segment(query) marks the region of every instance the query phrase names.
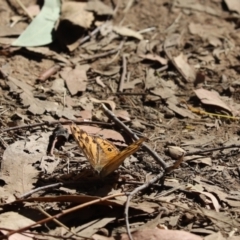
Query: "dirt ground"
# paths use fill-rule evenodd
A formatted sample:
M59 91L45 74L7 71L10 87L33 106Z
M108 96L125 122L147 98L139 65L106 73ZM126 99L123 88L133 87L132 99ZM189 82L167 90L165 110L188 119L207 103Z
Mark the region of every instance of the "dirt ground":
M0 142L1 156L0 189L1 195L0 225L1 239L6 235L13 239L127 239L127 234L132 233L133 239L202 239L208 240L217 239L240 240L240 155L239 151L240 91L239 73L240 69L240 2L236 0L181 0L97 1L64 1L53 9L62 9L53 21L54 12L48 12L43 23L37 25L20 40L19 35L32 24L43 11L49 1L20 0L26 9L22 8L17 0L1 1L0 12L0 65L1 129ZM45 43L46 29L52 20L53 24L48 34L52 39ZM74 122L80 130L70 128ZM143 138L144 143L136 140ZM31 20L29 16L38 16Z

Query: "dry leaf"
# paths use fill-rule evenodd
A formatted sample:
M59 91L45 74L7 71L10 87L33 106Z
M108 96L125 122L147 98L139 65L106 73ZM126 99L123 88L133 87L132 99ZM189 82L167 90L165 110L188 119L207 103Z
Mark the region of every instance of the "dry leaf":
M203 240L202 238L196 235L192 234L188 232L176 230L161 230L157 228L153 229L147 229L147 228L140 231L133 232L132 235L134 240L147 240L151 239L158 240ZM119 239L122 240L129 240L128 235L123 233Z
M121 119L122 120L126 121L130 121L131 120L129 114L126 110L118 110L114 111L115 116Z
M230 232L234 227L239 228L239 223L238 219L234 219L230 216L228 215L224 212L217 212L214 210L209 210L205 208L199 207L199 209L197 210L200 214L204 214L205 216L209 217L214 224L223 231ZM218 220L221 219L221 221ZM230 224L225 224L228 223Z
M59 23L57 27L56 25L58 38L61 42L61 43L67 47L69 51L73 51L74 50L79 46L81 37L82 37L84 33L84 29L88 29L91 25L94 19L93 13L85 10L85 8L87 4L86 2L74 1L63 1L62 8L61 21L60 19Z
M98 234L94 234L92 237L93 240L115 240L115 238L111 237L106 237Z
M17 25L11 28L10 26L2 25L0 25L0 37L8 37L6 36L10 37L8 36L20 35L23 31L24 30L23 27L21 27ZM1 39L0 41L1 43ZM13 42L13 39L12 40Z
M80 67L76 67L75 69L67 68L63 69L61 73L61 77L65 80L67 87L72 96L76 95L78 92L82 92L86 91L87 81L88 80L86 74L87 70Z
M119 73L121 68L120 66L101 66L101 68L100 69L96 69L92 68L93 71L105 76L109 76Z
M84 96L80 98L78 102L78 106L82 106L80 107L84 110L92 111L94 108L93 104L89 97L85 96Z
M155 70L151 68L150 68L146 70L146 75L147 73L145 83L145 89L151 89L156 87L157 83L157 81L158 77L156 76L155 75Z
M112 111L114 111L116 107L116 106L115 102L114 102L110 100L99 100L95 98L90 98L90 100L94 103L103 103L108 104L111 108Z
M117 218L115 217L107 217L103 218L97 219L87 223L81 225L75 228L75 233L82 237L83 238L91 238L92 235L96 233L99 229L104 227L109 223L115 220Z
M102 2L103 1L95 0L89 0L85 9L89 11L93 11L94 12L98 15L112 15L114 14L114 10L110 7Z
M76 112L75 116L82 119L87 120L93 119L92 118L92 112L88 110L81 110L83 111Z
M67 20L71 22L76 25L80 26L83 28L89 28L91 25L94 19L94 17L92 13L85 10L87 3L85 2L68 1L64 1L62 5L61 19L61 21L66 20Z
M48 174L52 174L55 169L58 165L60 161L59 159L55 159L55 157L47 156L43 156L41 160L40 166L39 166L41 170L42 171Z
M57 111L58 107L58 103L54 102L46 101L44 101L34 98L33 93L33 87L32 87L24 82L18 80L14 78L9 76L8 79L9 81L7 82L9 86L13 91L17 91L17 90L19 87L22 91L21 95L20 93L20 97L22 100L22 104L27 107L28 107L28 111L29 111L33 114L42 114L46 111L50 112L51 111Z
M173 59L178 68L181 70L184 75L185 79L187 79L188 82L193 82L195 80L196 76L195 72L192 66L190 66L185 58L185 57L182 52L181 54Z
M151 60L153 61L157 61L162 65L166 65L168 62L168 60L164 58L160 57L161 56L154 54L156 55L150 54L139 54L141 55L137 55L145 59Z
M219 39L223 39L225 35L226 29L223 25L223 27L218 27L210 25L201 24L199 23L195 23L191 22L189 25L189 30L191 34L197 35L201 37L202 39L206 41L210 44L215 47L222 46L222 41Z
M186 151L179 147L175 146L170 146L166 149L168 150L170 156L174 159L179 159L182 155L186 153Z
M231 11L238 12L236 13L240 14L240 1L238 0L224 0L224 1L226 4L229 10Z
M189 184L188 183L186 191L187 190L192 192L196 192L204 195L208 197L211 201L217 213L221 207L218 201L214 195L208 192L204 191L203 190L203 186L201 185L196 185L198 184L194 185ZM209 205L206 202L204 203L207 205Z
M1 229L2 228L3 228L1 231L4 235L5 234L9 233L9 231L3 230L4 228L8 229L12 229L10 230L13 231L27 226L31 225L35 223L36 222L29 218L16 212L14 212L10 211L10 212L1 213L0 216ZM34 239L34 236L32 234L28 233L20 234L21 233L16 233L7 238L10 240L29 240Z
M184 157L185 162L186 161L190 161L196 163L201 163L205 165L212 166L212 159L209 157L205 157L198 155L190 155L192 156L188 156Z
M113 26L113 31L114 31L120 35L123 36L127 37L131 37L136 38L140 40L143 40L143 36L139 33L133 30L126 27L118 26Z
M205 237L204 240L228 240L226 238L222 236L221 232L219 230L219 232L211 234Z
M33 165L35 163L41 160L42 157L46 152L47 147L49 139L50 133L42 133L41 136L31 135L33 136L28 137L28 141L23 140L14 142L14 143L8 146L4 152L2 162L2 174L1 178L7 183L5 190L13 194L17 193L22 194L29 191L33 188L33 184L38 181L37 177L39 172Z
M202 88L194 90L194 91L197 96L201 101L203 104L216 106L220 108L224 109L231 113L231 109L221 100L219 94L217 92L213 91L209 91Z
M166 38L164 46L166 48L175 46L179 46L181 42L181 34L176 33L172 33L174 34L171 34Z
M199 4L196 0L187 0L181 1L179 0L175 2L174 6L177 7L184 8L192 10L195 10L200 12L204 12L209 14L215 16L221 17L221 12L217 11L213 8L210 7L205 4L203 5Z
M27 10L29 14L33 17L35 17L40 11L40 6L38 5L32 5L28 7L27 6Z
M53 81L53 83L51 89L55 92L62 95L66 90L64 82L64 80L60 78L56 79Z
M97 77L96 78L96 83L102 87L105 88L106 86L101 79L101 77L99 76Z
M134 80L127 82L124 83L123 86L122 90L127 89L134 89L137 84L142 83L142 80L140 79L134 79Z
M90 135L94 135L101 136L103 138L120 142L125 143L125 140L122 135L118 132L114 130L108 129L104 129L92 126L84 125L80 125L79 127L84 131L88 133ZM71 133L69 126L65 126L65 128L67 128L69 133ZM115 144L118 145L125 146L125 144Z

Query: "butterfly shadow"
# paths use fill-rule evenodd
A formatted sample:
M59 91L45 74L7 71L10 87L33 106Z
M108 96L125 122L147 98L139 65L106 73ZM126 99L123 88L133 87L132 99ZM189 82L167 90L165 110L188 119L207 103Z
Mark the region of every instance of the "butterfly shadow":
M51 176L43 173L39 175L38 180L35 184L35 188L46 186L58 182L62 184L63 189L53 189L52 191L56 191L61 194L66 194L74 192L76 194L83 194L87 195L103 197L108 195L118 185L119 173L114 172L103 178L91 168L85 168L78 172L73 171L67 174L59 174L59 172L51 175ZM48 192L52 190L47 190Z

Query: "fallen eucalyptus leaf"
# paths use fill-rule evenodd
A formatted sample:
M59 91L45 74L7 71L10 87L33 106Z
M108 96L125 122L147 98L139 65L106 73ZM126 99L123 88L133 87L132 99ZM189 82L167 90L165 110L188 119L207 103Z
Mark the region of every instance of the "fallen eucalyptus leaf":
M40 46L48 44L52 42L53 41L53 37L52 32L54 28L55 22L58 20L60 12L60 4L61 4L60 0L45 0L42 8L41 11L37 16L30 24L27 28L19 37L19 38L12 43L12 46Z

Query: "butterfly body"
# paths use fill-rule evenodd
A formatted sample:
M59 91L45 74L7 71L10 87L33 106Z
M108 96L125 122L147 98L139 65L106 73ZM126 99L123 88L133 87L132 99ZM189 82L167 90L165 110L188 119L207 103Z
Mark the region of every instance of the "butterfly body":
M118 168L126 158L137 151L140 147L142 143L147 138L142 138L133 143L122 151L120 151L110 142L100 137L93 137L89 135L84 131L75 125L72 125L71 128L72 133L75 140L87 159L90 163L93 168L103 177L109 174Z

